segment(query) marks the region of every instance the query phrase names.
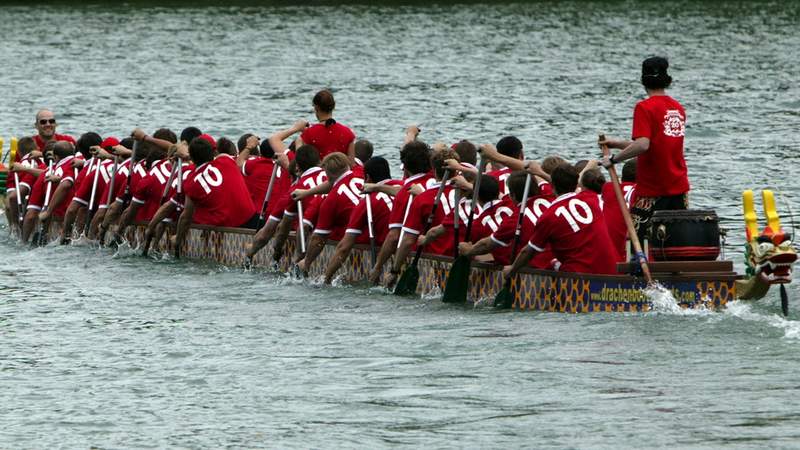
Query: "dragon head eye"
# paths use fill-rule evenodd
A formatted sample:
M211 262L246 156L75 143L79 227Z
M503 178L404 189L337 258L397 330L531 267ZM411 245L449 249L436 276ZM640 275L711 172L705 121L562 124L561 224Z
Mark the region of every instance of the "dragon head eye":
M774 245L772 243L768 242L760 242L756 247L756 253L760 256L762 256L766 254L774 249Z

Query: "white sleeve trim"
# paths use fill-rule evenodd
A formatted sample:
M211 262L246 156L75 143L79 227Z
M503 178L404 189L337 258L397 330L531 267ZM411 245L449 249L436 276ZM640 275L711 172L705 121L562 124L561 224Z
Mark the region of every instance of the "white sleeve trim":
M131 201L140 204L145 204L146 201L138 198L136 197L132 197Z
M402 227L402 231L406 233L414 234L415 235L419 235L420 233L420 231L407 227Z
M500 246L505 248L509 246L509 244L499 240L492 234L490 237L491 241Z
M543 252L546 250L544 249L539 247L530 242L529 241L528 245L530 248L538 252Z
M402 228L403 226L403 224L401 223L392 223L388 225L388 228L391 229Z
M32 210L41 211L42 209L42 207L37 205L28 205L27 208L29 210L34 209Z
M72 201L76 202L84 206L88 206L88 202L83 200L83 199L77 197L73 197Z
M345 232L347 234L352 234L359 235L363 234L363 231L359 229L357 229L347 228Z
M318 234L325 235L329 234L333 231L331 230L320 229L316 229L312 232L315 234ZM308 221L304 220L304 223L306 223L309 225L313 225Z

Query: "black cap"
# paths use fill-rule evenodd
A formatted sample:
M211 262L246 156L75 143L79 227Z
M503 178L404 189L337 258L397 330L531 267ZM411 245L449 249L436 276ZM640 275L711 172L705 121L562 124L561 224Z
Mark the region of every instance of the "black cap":
M644 60L642 64L642 69L641 82L646 88L656 89L669 87L671 83L672 79L668 74L669 61L666 58L658 56L653 56Z

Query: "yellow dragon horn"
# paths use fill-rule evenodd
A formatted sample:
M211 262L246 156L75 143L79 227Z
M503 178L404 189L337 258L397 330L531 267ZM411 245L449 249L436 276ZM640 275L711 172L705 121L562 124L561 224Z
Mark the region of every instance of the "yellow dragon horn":
M11 137L10 142L10 161L9 159L10 164L12 164L17 161L16 160L17 155L18 151L18 141L16 137Z
M2 162L2 151L4 143L4 140L1 136L0 139L0 162ZM13 163L13 161L10 161L10 163Z
M754 204L754 194L752 190L745 190L742 195L743 205L743 214L745 222L747 240L749 241L756 238L759 234L758 229L757 217Z
M777 212L775 200L773 192L770 190L763 190L762 195L763 205L765 216L767 220L767 224L773 233L779 233L781 229L781 225L779 216Z

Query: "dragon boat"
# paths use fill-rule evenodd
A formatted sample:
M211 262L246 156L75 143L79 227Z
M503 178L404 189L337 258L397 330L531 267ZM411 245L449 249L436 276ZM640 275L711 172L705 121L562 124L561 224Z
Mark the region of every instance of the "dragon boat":
M745 251L747 271L743 274L736 273L731 260L681 260L653 261L649 263L650 269L661 288L669 291L682 308L721 308L734 299L755 300L765 297L772 285L779 284L785 298L784 284L791 282L792 269L797 256L789 234L781 228L772 191L764 190L762 194L766 219L765 229L759 233L753 191L744 191L743 200L747 239ZM598 275L567 273L545 270L523 269L513 281L514 309L572 313L587 312L643 312L654 308L644 279L637 275L637 266L632 263L618 264L618 275ZM245 262L245 246L252 240L253 230L192 225L182 249L182 257L213 262L232 267L241 267ZM472 303L492 298L503 286L501 266L474 261L469 280L468 301ZM447 257L424 254L419 263L420 280L417 286L417 295L434 296L442 291L453 260ZM360 283L367 279L371 260L369 246L356 246L339 271L340 280L345 283ZM309 273L309 277L320 277L334 252L335 243L328 243ZM289 274L293 265L294 239L290 239L275 269ZM264 249L252 259L252 266L268 268L274 264L270 250ZM134 248L143 242L144 224L131 229L127 237ZM166 251L166 238L157 244L159 250Z

